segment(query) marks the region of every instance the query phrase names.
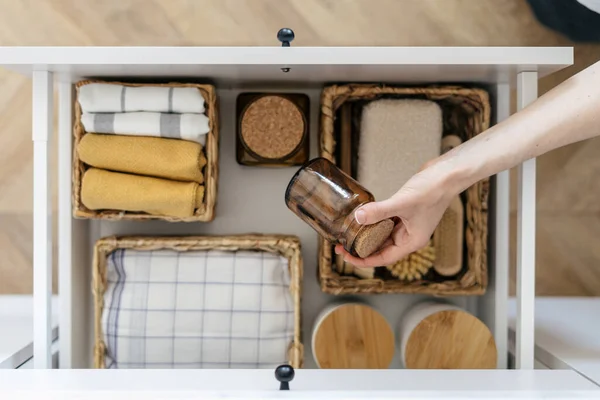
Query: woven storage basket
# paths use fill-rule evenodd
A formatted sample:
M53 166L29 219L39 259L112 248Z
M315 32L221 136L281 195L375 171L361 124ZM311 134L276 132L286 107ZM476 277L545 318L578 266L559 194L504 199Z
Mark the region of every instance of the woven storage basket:
M195 211L195 215L190 217L180 217L153 215L141 212L134 212L115 210L90 210L83 205L81 197L81 185L83 174L88 167L79 158L77 151L77 146L85 132L81 119L82 113L81 107L77 98L75 102L75 110L73 156L73 215L78 218L120 220L164 220L172 222L191 222L195 221L208 222L214 220L217 195L219 131L218 107L215 87L208 84L182 83L127 83L113 81L109 82L96 80L87 80L76 83L77 95L81 86L94 83L123 85L131 87L148 86L177 87L194 87L200 91L205 101L205 113L209 120L210 130L207 135L206 143L203 149L207 162L204 168L205 188L205 193L202 206Z
M97 241L94 248L92 288L94 299L94 368L105 368L106 345L104 341L101 321L104 305L104 297L106 285L106 261L110 253L118 249L132 249L142 251L148 251L165 249L183 252L190 251L213 250L229 251L246 250L255 250L279 254L287 258L291 280L289 289L294 303L294 328L293 341L290 345L288 351L289 364L295 368L302 368L304 360L304 350L301 338L301 296L303 272L303 266L300 241L296 236L274 235L253 235L221 236L150 237L137 236L125 237L106 237Z
M437 295L479 295L485 292L488 280L487 266L488 208L489 179L485 179L468 188L462 195L465 206L465 227L466 267L454 278L433 277L409 282L393 279L361 279L350 276L340 276L332 266L333 246L323 238L319 238L319 278L322 291L333 294L418 293ZM490 106L488 93L478 88L465 88L452 86L432 87L396 87L372 84L330 85L323 90L321 100L320 131L320 155L336 164L336 141L338 132L335 123L337 109L345 102L359 103L381 98L408 98L432 100L439 104L443 111L444 134L453 133L459 135L464 142L487 129L490 124Z

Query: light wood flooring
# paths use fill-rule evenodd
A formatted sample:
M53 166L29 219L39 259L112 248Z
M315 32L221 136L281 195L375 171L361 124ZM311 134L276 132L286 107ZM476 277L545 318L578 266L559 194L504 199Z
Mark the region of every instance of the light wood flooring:
M549 31L536 22L524 0L186 0L0 0L0 46L57 45L157 45L279 45L274 34L283 26L294 28L297 36L293 46L371 45L376 46L552 46L573 45L557 34ZM600 141L592 140L555 151L539 159L538 197L537 292L541 295L600 295L600 247L596 246L600 235L600 156ZM32 202L31 81L0 69L0 293L30 293L32 289ZM576 65L540 81L540 93L545 92L569 76L600 58L600 46L577 45L575 55ZM513 200L513 229L515 217Z

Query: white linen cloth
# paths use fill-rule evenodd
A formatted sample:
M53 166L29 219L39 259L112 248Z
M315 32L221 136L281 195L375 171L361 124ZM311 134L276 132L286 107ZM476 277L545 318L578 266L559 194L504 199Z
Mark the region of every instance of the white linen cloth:
M200 91L193 87L172 87L150 86L133 87L115 84L88 84L79 87L78 99L83 111L89 113L112 112L133 112L140 111L174 113L203 113L205 109L205 101Z
M106 368L273 368L287 361L287 351L293 339L294 325L294 308L289 286L288 260L278 255L264 252L240 251L236 252L212 251L177 252L169 250L147 251L121 250L110 253L107 263L107 285L104 297L102 324L107 351Z
M86 132L143 136L151 136L180 139L198 142L204 146L206 141L206 135L210 130L208 117L203 114L181 114L146 112L129 112L127 113L83 113L81 119L82 123Z

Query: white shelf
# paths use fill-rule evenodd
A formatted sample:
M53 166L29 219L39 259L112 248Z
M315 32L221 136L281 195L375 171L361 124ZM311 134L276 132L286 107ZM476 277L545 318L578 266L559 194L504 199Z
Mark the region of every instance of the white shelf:
M414 82L454 82L461 81L491 83L515 82L517 73L524 71L536 71L541 77L573 64L573 52L571 47L336 47L293 47L285 48L274 46L270 47L0 47L0 65L30 76L33 70L42 70L59 73L69 79L81 77L193 77L212 78L216 83L231 86L250 86L256 83L297 83L302 82L303 86L320 87L323 82L333 81ZM281 71L281 67L290 67L291 71L285 74Z
M15 368L22 364L33 356L33 300L31 295L0 295L0 369L7 368ZM56 339L58 335L58 299L55 295L53 302L52 328L53 339Z
M168 47L140 46L134 47L120 46L114 47L92 46L65 46L23 47L0 47L1 64L8 65L97 65L101 66L119 64L156 65L179 64L224 65L242 65L246 64L263 65L286 63L297 65L319 64L324 65L375 65L379 64L432 65L462 65L538 65L543 68L573 63L572 47L396 47L291 47L283 48L275 46L238 47L234 46L222 47Z
M535 302L535 357L544 364L553 369L572 369L600 385L600 298L588 297L538 297ZM511 300L509 304L509 322L510 330L514 333L517 309L515 300Z
M600 397L600 388L572 371L519 371L481 370L475 371L459 370L437 371L413 370L396 371L360 370L298 370L287 394L298 392L361 392L376 395L388 391L415 396L420 391L419 397L434 392L467 392L476 399L477 392L485 392L486 398L496 392L508 394L522 391L534 396L536 391L559 394L570 391L589 391ZM203 391L205 396L210 392L251 395L245 390L271 392L270 398L277 392L278 384L272 370L105 370L101 371L81 370L63 370L50 372L45 370L15 371L0 371L0 391L66 391L77 390L81 391L106 390L117 392L159 392L164 396L170 393L187 393ZM432 371L437 376L432 380Z

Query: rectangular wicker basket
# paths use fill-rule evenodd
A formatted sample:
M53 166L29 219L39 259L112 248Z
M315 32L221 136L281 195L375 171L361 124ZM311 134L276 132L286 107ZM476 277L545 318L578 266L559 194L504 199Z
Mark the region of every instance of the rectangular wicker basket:
M253 250L279 254L288 259L288 264L291 281L289 289L294 305L294 327L293 340L288 349L288 356L289 364L295 368L302 368L304 361L304 350L301 338L301 297L303 273L303 263L301 255L301 247L299 239L295 236L250 234L249 235L221 236L148 237L141 236L119 237L106 237L97 241L94 248L92 289L94 298L94 368L103 369L105 365L106 346L101 321L104 305L104 297L106 285L106 262L109 255L117 249L133 249L141 251L148 251L164 249L182 252L208 250L234 251L241 250Z
M468 188L462 195L465 211L465 253L463 269L456 277L447 279L419 280L408 282L396 279L363 279L338 274L332 264L333 246L323 238L319 238L319 271L318 275L322 291L336 295L351 294L402 293L416 293L436 295L479 295L485 292L488 281L487 254L488 226L488 205L489 179L485 179ZM490 105L488 93L482 89L451 86L419 87L398 87L375 84L330 85L322 91L319 140L321 156L336 163L336 144L339 132L335 121L337 112L344 102L354 102L358 104L381 98L401 98L428 99L439 104L443 112L444 134L451 133L459 135L464 142L487 129L490 124Z
M73 150L73 211L74 217L92 219L123 220L134 220L138 221L151 220L163 220L171 222L208 222L214 220L218 186L219 124L217 98L215 86L207 84L185 83L128 83L112 81L87 80L76 83L77 95L75 101L75 116L73 132L74 137ZM83 205L81 197L81 184L83 175L87 167L78 157L77 146L86 132L81 121L82 111L78 98L80 86L94 83L123 85L131 87L148 86L177 87L190 87L197 88L205 99L206 115L209 120L210 131L208 133L204 150L207 163L204 168L205 188L205 194L202 206L195 211L195 215L185 218L169 216L153 215L141 212L132 212L116 210L90 210Z

